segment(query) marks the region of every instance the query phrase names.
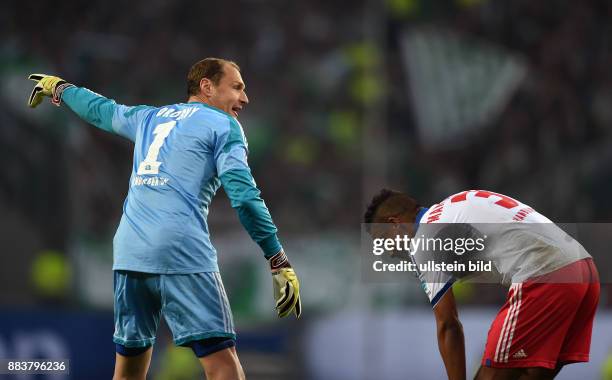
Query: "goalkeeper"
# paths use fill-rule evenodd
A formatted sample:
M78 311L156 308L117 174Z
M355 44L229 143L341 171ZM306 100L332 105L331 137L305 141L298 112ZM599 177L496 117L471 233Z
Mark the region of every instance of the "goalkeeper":
M65 104L82 119L105 131L117 134L135 142L133 168L121 220L113 241L114 309L116 354L115 379L144 379L149 366L158 325L162 314L171 330L176 345L191 347L200 360L208 379L244 379L244 374L236 353L233 318L219 272L216 250L211 243L207 222L209 205L218 188L222 185L246 230L262 250L270 265L278 317L301 314L301 305L298 280L277 237L277 230L252 176L247 161L248 146L241 126L236 118L248 101L239 67L233 62L216 58L207 58L194 64L188 73L187 82L188 102L160 107L118 105L113 101L84 88L77 87L57 77L38 74L29 77L37 83L29 99L29 107L36 107L47 95L55 105Z

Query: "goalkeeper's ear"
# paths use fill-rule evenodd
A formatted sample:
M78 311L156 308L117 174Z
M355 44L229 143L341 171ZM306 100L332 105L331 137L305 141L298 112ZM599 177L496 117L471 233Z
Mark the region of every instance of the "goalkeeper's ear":
M204 77L200 80L200 81L199 85L201 94L208 98L212 96L214 93L214 84L211 79Z

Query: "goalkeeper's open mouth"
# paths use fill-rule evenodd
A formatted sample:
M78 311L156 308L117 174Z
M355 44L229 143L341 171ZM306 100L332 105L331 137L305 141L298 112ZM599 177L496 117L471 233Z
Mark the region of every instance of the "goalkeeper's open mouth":
M242 108L241 106L235 106L233 107L232 108L232 113L234 117L238 117L239 112L243 109Z

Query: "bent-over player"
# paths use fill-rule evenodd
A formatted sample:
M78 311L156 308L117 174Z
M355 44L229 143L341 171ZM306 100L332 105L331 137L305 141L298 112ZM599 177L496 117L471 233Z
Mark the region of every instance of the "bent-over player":
M599 298L600 287L597 271L591 257L580 244L545 217L523 203L504 195L482 190L471 190L452 195L429 208L422 207L405 193L384 189L371 201L364 218L370 233L377 237L391 229L393 234L402 233L410 237L430 236L436 231L444 237L444 230L452 230L449 236L458 237L457 231L462 231L470 237L483 236L482 228L488 230L484 235L490 246L483 251L483 257L490 261L496 270L489 273L498 282L510 287L506 301L490 327L481 366L475 379L519 379L523 380L552 379L566 364L588 361L593 320ZM467 273L449 273L434 271L418 274L433 308L437 326L438 345L449 379L466 379L464 337L452 290L452 284ZM417 265L430 259L423 250L416 250L411 256Z

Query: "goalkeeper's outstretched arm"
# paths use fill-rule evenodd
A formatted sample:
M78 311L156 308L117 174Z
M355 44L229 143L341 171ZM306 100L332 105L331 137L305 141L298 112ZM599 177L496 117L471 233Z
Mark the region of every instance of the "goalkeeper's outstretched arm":
M135 128L138 123L138 119L142 117L142 113L153 108L148 106L140 106L132 107L118 104L113 100L84 88L78 87L65 81L61 78L44 74L33 74L28 78L37 82L29 98L28 105L33 108L39 105L45 96L51 97L51 103L57 106L64 103L83 120L105 131L118 134L134 141Z

